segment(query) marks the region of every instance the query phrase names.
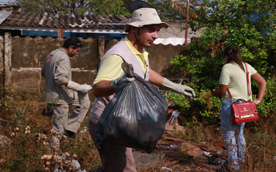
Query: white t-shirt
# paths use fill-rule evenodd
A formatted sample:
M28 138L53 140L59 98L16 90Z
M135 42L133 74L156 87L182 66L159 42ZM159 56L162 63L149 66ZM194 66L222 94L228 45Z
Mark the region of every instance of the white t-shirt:
M236 99L242 99L247 100L251 99L252 101L252 93L249 97L248 94L247 83L246 74L246 70L244 71L240 68L238 64L234 62L232 62L224 65L222 69L219 81L219 84L224 85L228 85L228 87L233 98ZM250 91L251 89L251 76L257 72L250 64L246 63L249 74L249 79ZM226 90L226 94L221 97L221 101L225 101L231 99L227 91ZM243 63L244 69L246 69L244 64Z

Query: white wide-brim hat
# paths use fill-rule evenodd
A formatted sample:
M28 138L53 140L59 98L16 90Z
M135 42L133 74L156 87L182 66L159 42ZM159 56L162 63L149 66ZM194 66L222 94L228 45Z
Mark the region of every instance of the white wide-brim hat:
M131 22L126 24L124 30L126 33L127 31L128 33L130 26L137 27L141 27L147 25L161 24L161 28L167 28L170 26L166 23L161 21L157 12L154 8L141 8L136 10L135 10L132 15Z

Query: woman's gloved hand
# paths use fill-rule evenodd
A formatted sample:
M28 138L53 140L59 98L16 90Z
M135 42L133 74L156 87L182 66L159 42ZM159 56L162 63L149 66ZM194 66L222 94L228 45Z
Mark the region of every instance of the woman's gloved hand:
M199 95L202 97L205 101L206 99L207 104L207 108L210 109L213 107L212 101L208 98L212 97L213 97L213 96L210 90L208 92L204 92Z

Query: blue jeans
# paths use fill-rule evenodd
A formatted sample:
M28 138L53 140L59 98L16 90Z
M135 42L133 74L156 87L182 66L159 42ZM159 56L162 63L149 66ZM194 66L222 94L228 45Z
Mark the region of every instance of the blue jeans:
M221 111L221 126L225 144L227 150L230 167L236 170L239 170L239 163L245 161L246 146L245 137L244 139L243 129L245 125L245 123L235 124L237 123L232 123L231 118L231 107L232 103L236 100L229 100L222 102Z

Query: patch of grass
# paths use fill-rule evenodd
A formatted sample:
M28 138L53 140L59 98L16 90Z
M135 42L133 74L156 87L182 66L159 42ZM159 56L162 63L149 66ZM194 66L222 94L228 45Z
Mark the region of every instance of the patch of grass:
M276 123L276 119L275 114L271 114L269 118L260 118L259 121L246 123L244 134L246 139L247 149L246 156L247 160L243 166L243 171L255 171L266 172L275 171L276 167L276 129L275 127ZM202 126L204 125L195 119L191 121L181 125L185 126L184 128L184 132L177 133L183 133L178 136L187 141L197 143L201 142L202 143L211 143L214 145L218 145L218 143L224 143L223 138L220 127L220 124L215 125L211 126Z
M1 101L0 122L0 127L1 135L6 136L7 139L5 143L1 144L0 155L0 171L6 172L15 171L19 172L32 171L38 172L47 171L53 171L56 164L68 171L72 171L72 165L71 163L73 159L78 161L83 169L89 170L99 165L100 165L100 159L98 153L88 132L87 129L82 133L78 133L76 139L63 138L61 142L61 150L57 151L49 149L49 145L50 139L53 133L51 133L52 121L49 117L42 116L42 111L45 106L43 103L37 103L36 100L33 100L25 94L21 92L8 92ZM81 126L80 131L86 127L88 118L86 120ZM61 152L67 154L66 158L65 158L60 161Z
M250 123L250 128L245 133L247 144L248 165L252 170L259 169L263 171L275 171L276 167L276 144L275 123L275 114L271 114L270 118L265 119L261 119L257 122Z

